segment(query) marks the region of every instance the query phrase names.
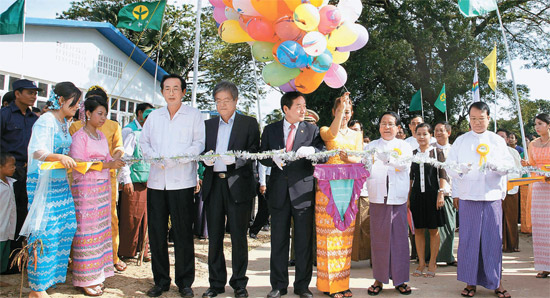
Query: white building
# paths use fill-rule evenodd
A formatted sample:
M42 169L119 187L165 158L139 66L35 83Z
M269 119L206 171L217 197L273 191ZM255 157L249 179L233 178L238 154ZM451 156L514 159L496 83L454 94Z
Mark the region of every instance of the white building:
M157 106L163 105L164 101L160 91L160 81L167 72L160 67L113 26L107 23L53 19L26 18L25 43L22 42L23 35L0 35L0 96L12 89L12 82L22 77L35 81L44 91L39 93L37 107L42 108L57 82L70 81L85 92L91 85L99 85L105 88L111 98L110 119L118 121L123 126L128 123L133 114L138 103L147 102ZM155 82L155 71L157 71L157 82Z

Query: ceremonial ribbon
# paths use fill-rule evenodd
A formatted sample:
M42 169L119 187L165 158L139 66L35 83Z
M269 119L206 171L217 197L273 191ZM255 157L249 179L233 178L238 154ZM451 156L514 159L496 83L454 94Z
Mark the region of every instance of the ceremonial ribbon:
M476 151L480 156L479 166L480 166L484 163L487 162L487 157L486 157L490 150L489 151L489 146L486 144L482 143L481 145L480 143L476 149Z
M398 157L402 155L402 151L398 148L394 148L393 151L396 152ZM398 172L401 170L395 169L396 172Z
M526 185L537 182L544 182L546 177L542 176L535 176L533 177L529 177L512 179L508 180L507 185L507 190L509 191L515 187L517 186Z
M103 163L98 161L94 162L77 162L76 168L66 170L70 173L73 169L80 173L83 174L91 170L99 171L103 170ZM40 167L41 170L47 170L60 169L65 168L61 162L57 161L53 162L44 162Z

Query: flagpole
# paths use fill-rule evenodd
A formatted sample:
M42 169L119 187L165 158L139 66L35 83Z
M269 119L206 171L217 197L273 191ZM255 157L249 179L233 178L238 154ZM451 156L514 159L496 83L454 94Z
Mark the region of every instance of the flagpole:
M475 93L474 88L470 88L473 90L471 90L472 102L475 102ZM475 70L474 75L477 71L477 61L475 61Z
M422 99L422 91L420 87L420 92L421 108L422 118L424 122L424 113Z
M445 112L446 122L448 122L448 116L447 109L446 107Z
M27 1L25 0L24 2L24 6L23 25L22 43L21 52L21 57L22 61L21 65L23 66L21 72L21 78L24 78L24 69L25 71L24 56L25 39L26 29L26 7Z
M154 87L152 93L152 103L154 106L155 101L156 87L158 72L158 67L160 52L160 43L159 46L157 50L156 65L155 69L154 82ZM162 38L163 24L164 16L161 22L160 32L159 39L160 37L159 43Z
M499 11L498 4L496 9L499 22L504 41L509 66L511 74L513 85L514 94L518 111L518 118L520 123L522 142L524 149L524 158L528 160L527 146L524 127L523 122L521 108L515 79L510 56L506 35L504 29Z
M256 66L256 61L253 54L252 53L252 47L250 47L252 56L252 59L251 64L254 75L255 84L256 88L256 95L257 115L257 119L260 127L260 131L264 130L263 129L263 123L261 113L261 106L260 101L259 86L257 77Z
M194 63L193 70L193 80L192 99L191 106L195 108L196 102L196 95L198 80L198 64L199 56L200 48L199 50L200 42L200 37L201 23L200 21L202 0L197 0L196 26L195 37L195 47L193 63Z
M495 105L494 118L493 116L494 122L494 128L495 134L497 131L497 117L498 113L497 111L498 107L497 100L497 91L498 87L496 85L495 87L494 95L495 101Z

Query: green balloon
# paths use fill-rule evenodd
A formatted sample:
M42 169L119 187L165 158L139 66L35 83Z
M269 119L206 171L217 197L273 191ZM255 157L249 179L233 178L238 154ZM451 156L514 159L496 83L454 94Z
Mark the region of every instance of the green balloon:
M263 78L266 83L272 86L280 86L287 83L292 79L297 77L300 73L300 69L296 68L288 68L276 61L266 65L263 69L262 74Z
M252 51L254 58L258 61L262 62L266 62L274 60L272 49L275 44L273 43L261 41L256 41L252 46Z

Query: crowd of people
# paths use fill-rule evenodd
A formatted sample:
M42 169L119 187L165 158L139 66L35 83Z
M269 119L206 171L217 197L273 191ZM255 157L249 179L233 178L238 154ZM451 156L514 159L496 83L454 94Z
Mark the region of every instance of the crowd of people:
M534 260L537 278L547 278L550 273L550 200L550 176L523 189L507 188L507 179L518 178L501 169L533 166L541 169L550 166L550 116L542 112L533 119L538 137L525 149L517 146L517 136L505 130L489 132L490 108L483 102L475 102L468 108L470 129L450 143L452 128L446 121L428 125L421 116L413 116L408 125L412 135L407 139L399 115L389 110L378 117L379 138L371 141L355 119L349 92L334 100L331 126L317 127L318 115L307 109L305 96L298 92L287 92L280 98L284 118L260 130L256 119L237 112L239 93L235 84L222 80L211 92L219 116L204 121L199 110L181 103L187 88L183 77L173 74L163 77L160 89L167 105L157 109L146 103L137 105L135 119L123 128L115 121L107 119L110 101L105 90L94 85L84 94L71 82L57 83L42 114L33 112L39 87L25 78L14 82L10 102L0 110L1 139L0 166L0 251L2 273L16 273L17 266L7 266L19 248L28 251L28 280L31 291L29 297L48 297L46 290L65 281L69 270L74 286L90 297L103 295L105 279L127 269L123 258L135 258L151 263L154 285L146 294L156 298L171 288L168 241L175 243L175 282L182 297L194 297L195 268L194 237L208 238L208 265L209 287L201 297L215 297L225 292L228 276L224 251L224 235L230 233L232 273L229 282L235 297L247 297L248 237L255 238L262 230L271 229L270 284L269 298L285 296L289 287L289 264L295 266L294 293L301 297L314 297L309 287L316 265L318 290L333 298L353 297L349 283L352 261L371 260L374 283L368 289L368 295L377 296L391 280L399 294L411 294L409 269L411 257L419 259L413 277L436 278L437 262L457 266L457 279L466 284L460 295L473 298L479 285L494 291L497 297L512 297L502 284L502 252L519 252L518 221L520 191L526 191L532 203L528 216L532 224ZM286 160L276 153L272 158L257 160L236 157L228 151L258 152L294 152L298 159ZM306 157L327 150L338 150L338 154L316 164ZM431 163L411 163L412 156L456 164L442 169ZM211 153L218 157L201 161L173 157L192 156ZM460 224L457 259L453 253L455 230ZM364 158L347 153L351 151L374 152ZM480 168L483 163L496 163L498 167ZM162 162L145 162L162 158Z

